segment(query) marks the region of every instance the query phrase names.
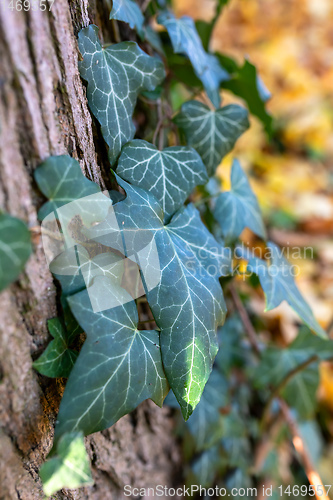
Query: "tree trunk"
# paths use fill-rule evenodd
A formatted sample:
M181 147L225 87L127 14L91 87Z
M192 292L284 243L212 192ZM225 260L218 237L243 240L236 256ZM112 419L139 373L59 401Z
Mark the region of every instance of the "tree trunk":
M54 424L64 385L63 380L55 380L40 376L32 368L32 361L43 351L50 339L46 326L46 319L57 316L58 293L43 254L36 213L43 200L33 180L32 173L41 161L49 156L67 153L79 160L83 171L88 177L104 186L103 169L107 164L104 146L95 147L94 136L99 136L87 107L85 92L77 69L78 53L76 35L82 27L94 22L100 25L106 41L113 38L106 16L110 10L110 5L79 0L55 0L51 11L10 11L10 0L0 1L0 207L26 221L32 230L34 252L19 280L0 295L0 499L36 500L43 497L38 471L51 448ZM179 459L179 452L172 436L173 424L167 409L159 410L151 401L141 405L136 412L123 418L112 428L89 437L85 442L91 459L95 485L77 490L63 490L53 498L106 500L121 498L123 485L131 484L137 487L147 487L159 484L171 485Z

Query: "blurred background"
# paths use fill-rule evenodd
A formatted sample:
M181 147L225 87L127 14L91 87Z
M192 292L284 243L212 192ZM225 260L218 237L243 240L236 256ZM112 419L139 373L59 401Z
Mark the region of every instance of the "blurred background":
M232 158L237 155L251 176L251 183L259 199L270 233L270 238L283 247L313 247L313 259L310 251L301 259L296 259L301 271L297 279L300 289L312 307L317 318L323 327L332 329L333 309L333 69L333 2L328 0L235 0L230 0L217 23L213 35L211 50L221 52L236 59L242 65L245 57L256 66L261 77L272 96L266 106L274 119L274 140L269 140L261 122L251 114L251 127L239 140L231 155L224 159L218 171L227 185ZM287 305L283 305L269 313L271 324L288 344L297 333L294 321L296 316ZM189 15L195 19L211 20L214 15L215 0L176 0L174 7L178 15ZM333 409L333 369L324 363L321 370L322 380L320 396ZM251 301L253 309L261 314L264 307L263 295L259 295ZM237 101L234 95L224 91L224 104Z

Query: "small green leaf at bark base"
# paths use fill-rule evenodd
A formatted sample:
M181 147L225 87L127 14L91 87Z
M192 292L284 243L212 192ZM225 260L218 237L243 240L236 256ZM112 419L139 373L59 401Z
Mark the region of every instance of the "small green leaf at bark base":
M160 151L153 145L143 140L134 140L125 145L120 156L117 168L117 174L124 179L132 184L144 189L152 193L160 203L163 209L166 221L183 205L187 197L196 186L205 184L208 179L206 169L198 153L192 148L181 146L168 147Z
M43 489L46 496L52 495L63 488L70 488L74 489L83 486L93 485L93 480L91 474L89 460L85 447L82 433L78 432L65 433L58 442L55 454L49 460L44 463L40 469L40 475L43 485Z
M30 235L29 229L24 222L8 214L0 213L0 291L16 280L23 269L32 251Z
M200 155L207 168L208 175L212 176L225 155L230 152L235 143L242 133L246 131L249 126L248 113L246 109L237 105L230 105L220 108L215 111L210 110L207 106L197 101L189 101L182 105L181 111L174 119L177 126L183 130L186 138L187 144L195 149Z
M214 216L221 227L223 236L227 242L231 242L237 239L245 227L247 227L260 237L266 239L266 232L262 218L260 208L256 197L252 190L246 175L242 169L238 161L234 159L231 172L231 190L228 192L224 192L217 198L214 212Z
M46 376L55 378L60 377L68 377L73 367L78 355L76 351L69 349L69 346L76 336L76 332L68 333L59 318L55 318L48 321L48 328L50 333L54 339L49 344L41 356L33 363L33 367L40 373Z
M79 63L81 77L88 82L87 91L87 96L90 109L100 124L103 136L109 147L109 157L111 164L114 164L121 150L122 146L134 137L135 129L132 118L138 95L143 91L151 91L164 80L165 74L163 64L158 58L148 56L135 42L123 42L103 48L98 38L98 29L94 24L79 31L79 48L83 58Z

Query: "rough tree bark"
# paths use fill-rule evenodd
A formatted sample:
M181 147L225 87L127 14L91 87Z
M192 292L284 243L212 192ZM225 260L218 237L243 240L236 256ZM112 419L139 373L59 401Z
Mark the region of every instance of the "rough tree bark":
M24 12L10 11L8 0L0 2L0 207L26 221L30 228L38 227L36 211L43 201L33 181L32 174L37 165L49 155L68 153L79 160L83 171L91 179L103 185L103 168L105 153L101 147L95 148L94 135L98 134L88 111L84 88L77 69L78 53L76 38L78 30L92 22L99 24L106 40L113 37L105 17L111 5L85 0L55 0L51 12L32 11ZM57 315L58 292L46 265L38 232L32 230L34 251L19 281L0 294L0 500L35 500L44 497L37 471L51 448L54 423L64 384L38 375L32 368L32 362L42 351L50 340L46 327L46 320ZM148 402L141 405L135 413L125 417L110 429L87 438L86 445L91 458L95 486L74 491L63 490L54 497L60 499L121 499L123 484L147 487L159 484L172 485L180 454L172 437L173 424L167 410L161 410Z

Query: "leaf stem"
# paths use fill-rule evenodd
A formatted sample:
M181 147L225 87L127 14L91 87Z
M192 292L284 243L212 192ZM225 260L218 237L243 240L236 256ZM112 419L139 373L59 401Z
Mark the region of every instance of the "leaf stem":
M279 397L279 402L281 411L288 426L292 436L292 440L294 447L298 454L300 458L309 482L314 488L315 496L317 500L329 500L329 498L326 494L324 485L319 474L315 469L310 456L305 446L299 430L298 425L285 401ZM318 491L320 486L320 491Z
M158 99L157 103L157 107L158 121L153 137L153 143L156 147L156 141L158 133L159 135L158 145L159 151L163 149L164 142L164 138L163 125L164 120L162 108L162 103L161 99Z
M200 206L205 203L210 201L210 200L219 196L220 194L221 193L217 193L217 194L202 198L193 204L196 207Z
M213 32L216 24L221 14L222 9L224 6L222 1L218 1L216 4L216 8L214 16L210 24L208 40L208 51L209 49L210 43Z
M148 7L151 1L152 0L146 0L142 3L141 8L142 13L144 13Z
M288 372L287 374L281 381L272 391L270 396L264 408L263 413L260 424L260 427L263 428L267 420L269 411L273 400L279 396L281 391L284 389L291 379L305 369L314 362L319 360L319 357L316 355L314 355Z
M111 23L114 37L116 42L119 43L121 42L121 38L118 25L117 22L113 19L111 19Z
M261 352L254 327L253 326L246 310L238 295L233 283L231 283L229 287L230 292L234 303L239 313L246 332L248 336L251 345L256 354L260 356Z

